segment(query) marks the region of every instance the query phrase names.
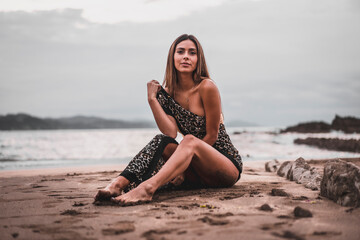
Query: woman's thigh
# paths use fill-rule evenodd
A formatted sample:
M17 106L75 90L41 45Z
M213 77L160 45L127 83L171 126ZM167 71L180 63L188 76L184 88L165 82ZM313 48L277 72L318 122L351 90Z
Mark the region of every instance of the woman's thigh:
M232 186L237 180L239 175L239 171L231 161L231 160L226 157L214 148L205 142L193 136L188 137L183 139L189 142L194 148L195 155L191 162L191 167L196 171L197 175L201 178L202 182L208 186L213 187L223 187Z

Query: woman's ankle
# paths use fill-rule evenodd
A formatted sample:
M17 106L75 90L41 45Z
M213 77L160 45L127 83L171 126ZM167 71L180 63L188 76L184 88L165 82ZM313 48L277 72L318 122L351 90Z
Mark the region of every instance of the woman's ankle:
M121 191L127 187L130 182L128 181L130 180L128 180L122 176L119 176L113 180L105 189L119 189L117 190Z

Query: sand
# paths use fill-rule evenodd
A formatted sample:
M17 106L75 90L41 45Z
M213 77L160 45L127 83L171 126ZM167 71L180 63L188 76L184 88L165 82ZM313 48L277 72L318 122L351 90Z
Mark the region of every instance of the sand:
M360 210L341 206L325 198L319 196L319 191L314 191L264 170L264 162L244 162L244 172L238 183L230 188L190 190L163 191L155 194L154 199L151 203L135 206L122 207L109 204L97 205L92 204L97 190L106 186L111 179L117 176L120 171L113 171L124 166L98 166L82 168L54 169L0 172L1 187L0 204L0 239L147 239L275 239L360 239ZM299 218L294 216L294 210L297 206L310 211L313 217ZM272 196L272 189L283 189L289 196ZM316 166L321 168L321 163Z

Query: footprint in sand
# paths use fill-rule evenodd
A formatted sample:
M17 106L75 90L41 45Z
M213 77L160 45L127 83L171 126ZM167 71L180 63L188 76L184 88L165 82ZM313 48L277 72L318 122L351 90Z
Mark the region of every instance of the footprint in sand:
M110 235L118 235L126 233L135 231L135 227L133 222L129 221L121 221L111 225L110 226L109 228L102 229L102 234L105 235L109 236Z
M306 239L301 236L297 234L290 231L285 231L282 233L273 232L272 235L283 238L290 239L299 240L303 240Z
M326 236L328 237L333 236L340 235L343 233L339 231L340 232L332 231L314 231L313 234L315 236Z
M159 229L157 230L150 230L143 233L142 236L143 237L147 240L160 239L159 236L160 235L169 234L173 232L179 230L177 229ZM162 237L161 239L163 239Z
M287 224L287 222L278 222L276 223L267 224L263 224L260 226L260 230L261 229L266 231L267 230L273 230L278 228L285 224Z
M207 216L203 217L196 220L201 221L210 225L225 225L229 223L230 223L230 221L225 219L219 219L211 218Z
M66 210L61 213L61 215L67 215L74 216L79 215L82 213L76 210L70 209L68 210Z

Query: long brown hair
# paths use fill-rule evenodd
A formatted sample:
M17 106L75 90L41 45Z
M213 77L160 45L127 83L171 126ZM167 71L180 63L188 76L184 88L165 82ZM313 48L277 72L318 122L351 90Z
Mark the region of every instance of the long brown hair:
M196 85L200 83L204 79L209 77L209 75L207 67L203 50L201 45L195 36L186 34L183 34L176 39L172 44L169 50L165 75L163 83L163 86L168 88L169 94L173 97L178 80L177 71L174 64L174 56L177 45L181 42L185 40L191 40L195 45L197 49L197 55L198 59L196 68L193 73L193 79Z

